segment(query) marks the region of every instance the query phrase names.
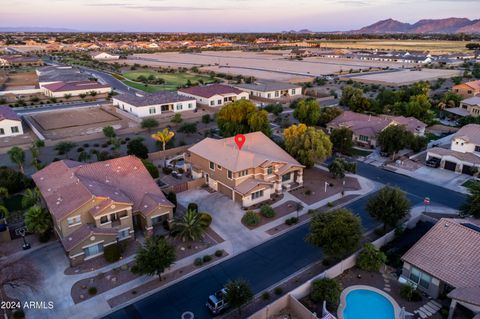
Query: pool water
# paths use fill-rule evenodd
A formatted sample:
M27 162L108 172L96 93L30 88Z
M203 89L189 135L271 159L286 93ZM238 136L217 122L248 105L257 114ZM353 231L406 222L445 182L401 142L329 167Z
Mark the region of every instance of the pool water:
M374 291L362 289L353 290L346 295L346 307L344 311L344 319L393 319L395 318L393 305L386 297Z

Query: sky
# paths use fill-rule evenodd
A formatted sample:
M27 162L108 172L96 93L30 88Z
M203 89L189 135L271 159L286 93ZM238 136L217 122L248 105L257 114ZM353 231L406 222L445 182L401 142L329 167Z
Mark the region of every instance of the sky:
M83 31L126 31L137 32L141 31L164 32L261 32L308 29L314 31L340 31L357 29L383 19L392 18L400 21L413 23L420 19L456 17L464 17L472 19L480 19L480 0L0 0L0 27L36 27L67 28Z

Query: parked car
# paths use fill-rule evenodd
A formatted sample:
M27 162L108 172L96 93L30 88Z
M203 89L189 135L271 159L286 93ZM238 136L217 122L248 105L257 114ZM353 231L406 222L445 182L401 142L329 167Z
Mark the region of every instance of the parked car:
M228 303L225 300L225 298L227 291L224 287L222 289L209 296L206 304L207 308L211 311L211 313L216 315L220 313L229 307Z
M426 166L430 167L437 168L440 166L440 159L436 158L430 158L430 159L426 161Z

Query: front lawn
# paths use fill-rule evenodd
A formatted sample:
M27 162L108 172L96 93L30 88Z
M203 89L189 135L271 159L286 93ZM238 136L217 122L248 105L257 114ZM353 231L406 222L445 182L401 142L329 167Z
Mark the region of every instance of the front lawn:
M150 85L146 86L143 84L133 83L129 81L124 81L124 83L128 85L147 92L155 92L163 90L171 91L175 91L178 87L186 85L189 80L191 84L197 84L201 81L205 84L214 82L214 79L208 76L194 74L182 72L183 73L163 73L150 70L145 70L141 71L129 71L122 74L125 78L129 80L138 82L138 77L143 76L147 78L152 75L156 78L162 78L166 83L159 85Z
M374 151L370 150L363 150L365 149L352 148L350 152L352 157L361 157L361 156L365 157L369 155Z
M461 185L464 187L469 188L476 184L479 184L480 182L480 181L474 179L470 179L468 180Z

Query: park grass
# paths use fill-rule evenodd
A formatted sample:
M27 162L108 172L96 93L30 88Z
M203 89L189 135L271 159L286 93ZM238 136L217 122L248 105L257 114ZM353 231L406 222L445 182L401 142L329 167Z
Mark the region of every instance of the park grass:
M214 80L208 76L194 74L188 73L163 73L150 70L144 70L140 71L129 71L122 74L127 80L122 81L126 84L133 87L150 93L154 92L163 91L174 91L178 89L178 87L184 86L189 79L192 84L196 84L202 79L205 84L214 82ZM161 78L165 80L165 84L159 85L147 85L140 83L134 83L140 75L147 77L153 75L158 78Z

